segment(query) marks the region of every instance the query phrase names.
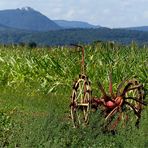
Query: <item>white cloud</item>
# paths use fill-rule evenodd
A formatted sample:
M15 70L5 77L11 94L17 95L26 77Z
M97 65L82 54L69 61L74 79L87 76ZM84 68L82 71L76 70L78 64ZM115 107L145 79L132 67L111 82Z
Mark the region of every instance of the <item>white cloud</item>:
M148 19L148 11L144 11L143 16L145 19Z
M65 13L66 18L70 18L69 19L74 17L75 11L71 9L71 10L68 11L66 15Z
M108 9L105 8L103 11L104 14L109 14L110 13L110 9L106 8Z

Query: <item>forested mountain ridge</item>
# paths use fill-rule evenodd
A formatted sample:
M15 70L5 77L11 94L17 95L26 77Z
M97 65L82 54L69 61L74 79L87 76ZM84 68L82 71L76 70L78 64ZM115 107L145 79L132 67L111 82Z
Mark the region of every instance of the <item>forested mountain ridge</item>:
M132 43L130 42L135 41L139 44L141 44L148 43L148 32L133 31L131 30L117 29L99 28L97 29L69 29L53 31L43 32L33 32L17 31L17 32L13 30L11 32L10 30L6 32L7 31L0 31L0 43L10 44L13 43L25 43L34 42L39 45L51 45L49 46L56 45L68 45L72 43L91 43L95 41L115 41L120 43L127 44Z

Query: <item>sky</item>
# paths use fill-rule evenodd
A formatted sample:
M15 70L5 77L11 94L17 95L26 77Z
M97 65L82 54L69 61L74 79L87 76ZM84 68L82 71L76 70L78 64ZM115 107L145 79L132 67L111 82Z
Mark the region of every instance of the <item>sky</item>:
M148 26L148 0L0 0L0 10L22 8L28 6L40 12L45 15L49 18L53 20L57 20L58 19L63 20L67 20L84 21L95 25L99 25L112 28L138 26Z

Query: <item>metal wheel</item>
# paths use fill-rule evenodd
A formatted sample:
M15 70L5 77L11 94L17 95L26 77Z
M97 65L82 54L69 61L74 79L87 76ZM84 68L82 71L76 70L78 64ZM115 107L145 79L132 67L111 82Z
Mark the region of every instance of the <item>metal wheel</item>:
M107 129L112 130L116 128L120 125L125 128L126 124L131 124L135 123L136 126L139 127L140 117L141 119L141 114L143 107L143 105L147 105L144 102L144 92L143 85L139 83L139 81L135 79L133 79L128 81L123 81L119 86L117 90L117 97L121 97L122 98L122 102L121 106L118 106L113 109L107 114L106 119L107 123L106 124Z
M91 95L91 91L90 82L86 76L84 75L80 75L78 80L74 83L72 92L70 108L71 108L71 117L73 124L74 127L78 127L83 124L87 124L88 122L88 118L90 109Z
M128 112L128 113L131 117L128 118L129 122L131 119L133 123L134 121L135 123L138 128L141 116L142 108L143 110L143 105L145 105L144 102L144 89L142 84L140 84L138 80L134 79L133 80L129 80L125 87L123 91L124 95L124 103L126 106L126 112ZM134 117L134 114L132 117L131 111L130 113L131 109L136 116L136 120Z
M127 121L130 124L135 123L136 126L139 127L140 117L141 119L141 113L144 105L147 105L144 102L145 94L144 89L142 83L141 85L137 79L133 79L131 80L125 81L125 84L124 82L121 89L122 93L119 95L123 97L123 107L122 105L123 111L126 113L127 119L126 123Z

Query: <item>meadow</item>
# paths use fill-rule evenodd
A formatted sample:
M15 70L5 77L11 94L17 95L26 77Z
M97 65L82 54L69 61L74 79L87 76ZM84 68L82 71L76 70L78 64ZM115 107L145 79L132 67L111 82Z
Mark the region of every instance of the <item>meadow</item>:
M148 148L148 108L144 107L139 129L136 128L133 123L124 128L120 127L116 134L109 133L103 133L101 130L101 117L99 117L97 112L91 115L91 122L87 127L73 128L70 117L69 118L70 111L69 107L73 81L77 78L81 71L80 67L81 61L81 51L77 48L68 46L63 47L43 48L45 47L33 48L17 46L0 46L0 147L19 147L23 148L32 147L43 147L48 148L69 147L78 148L76 147L101 148ZM139 47L134 42L129 45L122 45L107 43L96 43L91 45L84 45L85 49L85 54L86 72L91 81L93 93L93 96L100 96L101 94L97 85L97 80L104 84L106 91L108 88L108 75L112 69L113 83L113 89L116 90L117 86L124 78L128 77L129 79L135 77L144 85L145 89L148 89L148 46L143 46ZM146 96L146 100L148 103L148 96Z

